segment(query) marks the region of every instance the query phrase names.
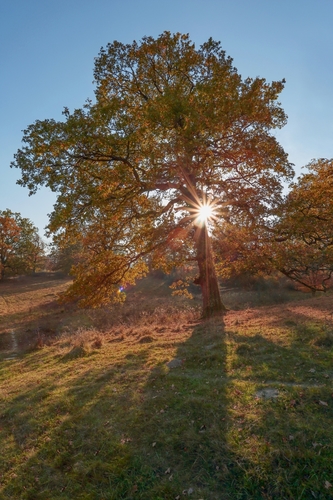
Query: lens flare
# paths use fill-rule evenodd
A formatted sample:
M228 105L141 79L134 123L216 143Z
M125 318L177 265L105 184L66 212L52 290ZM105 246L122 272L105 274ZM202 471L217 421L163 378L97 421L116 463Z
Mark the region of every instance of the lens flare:
M212 206L208 204L204 204L199 208L198 221L203 224L207 222L213 215L213 210Z

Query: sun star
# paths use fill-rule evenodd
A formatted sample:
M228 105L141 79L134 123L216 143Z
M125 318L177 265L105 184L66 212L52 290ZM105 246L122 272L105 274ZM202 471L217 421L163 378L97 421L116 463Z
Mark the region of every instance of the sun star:
M201 205L198 212L198 221L203 224L204 224L212 217L214 212L213 207L209 204L205 204Z

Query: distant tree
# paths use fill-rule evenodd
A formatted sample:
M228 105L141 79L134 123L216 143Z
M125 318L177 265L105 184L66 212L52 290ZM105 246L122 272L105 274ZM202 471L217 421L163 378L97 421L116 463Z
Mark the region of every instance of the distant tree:
M15 213L7 209L8 210L0 211L0 256L1 278L2 280L6 274L21 274L34 273L42 262L45 252L45 245L38 233L38 230L29 219L22 217L19 213Z
M101 50L95 64L96 102L89 102L72 113L65 107L64 121L38 120L24 131L24 147L16 153L13 165L22 171L20 183L34 193L40 185L46 185L59 194L48 229L63 241L63 246L78 241L85 249L85 259L74 268L75 280L68 293L69 298L80 298L82 305L96 306L119 298L119 285L132 282L147 272L146 256L150 254L154 267L169 269L190 260L197 263L198 275L195 281L201 287L203 298L203 317L225 311L219 291L211 242L215 222L225 216L256 221L259 225L269 220L281 200L281 180L290 179L293 173L285 152L271 133L272 129L283 127L286 122L286 116L277 99L284 86L284 81L269 83L261 78L243 80L217 41L210 39L197 49L187 35L164 33L157 38L144 37L141 42L126 45L116 41ZM214 211L206 217L200 215L201 208L208 211L207 204Z
M43 264L46 245L38 233L38 229L26 218L20 218L19 223L21 230L20 238L16 250L16 254L18 262L17 269L24 273L35 273Z
M284 212L277 227L279 238L283 243L278 254L279 267L282 273L312 291L325 291L332 286L333 264L333 160L320 159L312 161L307 167L307 171L292 186L286 201Z
M239 221L225 222L216 230L215 249L218 261L218 269L225 278L253 277L264 274L281 273L300 285L301 288L311 290L313 294L317 291L325 291L333 285L333 160L320 159L312 161L307 167L307 172L298 178L276 212L276 216L265 225L239 224Z
M68 244L65 246L59 246L55 240L51 246L51 250L49 256L51 263L50 268L54 271L58 271L67 275L71 273L73 266L77 265L81 259L82 253L82 248L79 243Z
M11 215L11 211L7 210L5 211L0 211L0 272L1 280L3 280L7 271L12 268L13 259L15 252L15 248L20 236L21 231L15 220Z

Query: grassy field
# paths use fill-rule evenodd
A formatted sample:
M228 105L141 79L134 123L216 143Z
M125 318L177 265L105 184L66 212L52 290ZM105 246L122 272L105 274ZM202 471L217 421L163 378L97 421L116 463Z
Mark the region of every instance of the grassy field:
M225 292L225 302L231 309L225 318L200 321L200 301L172 297L163 280L146 280L128 292L128 302L123 306L95 311L78 311L72 307L57 305L57 293L68 286L68 281L52 275L42 275L34 278L7 281L0 286L0 499L161 500L287 499L333 499L333 312L332 295L313 298L304 295L267 289L264 293Z

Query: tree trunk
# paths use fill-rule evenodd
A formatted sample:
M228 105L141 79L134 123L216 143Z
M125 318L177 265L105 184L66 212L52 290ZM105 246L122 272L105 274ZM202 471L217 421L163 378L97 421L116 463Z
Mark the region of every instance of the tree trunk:
M0 264L0 280L4 280L5 274L5 267L4 262L5 262L3 257L1 255Z
M194 283L201 286L203 301L203 308L202 317L206 318L215 315L227 313L227 309L222 302L216 273L215 270L211 245L206 225L202 227L198 227L196 238L195 238L197 250L197 261L199 269L199 276L195 279Z

